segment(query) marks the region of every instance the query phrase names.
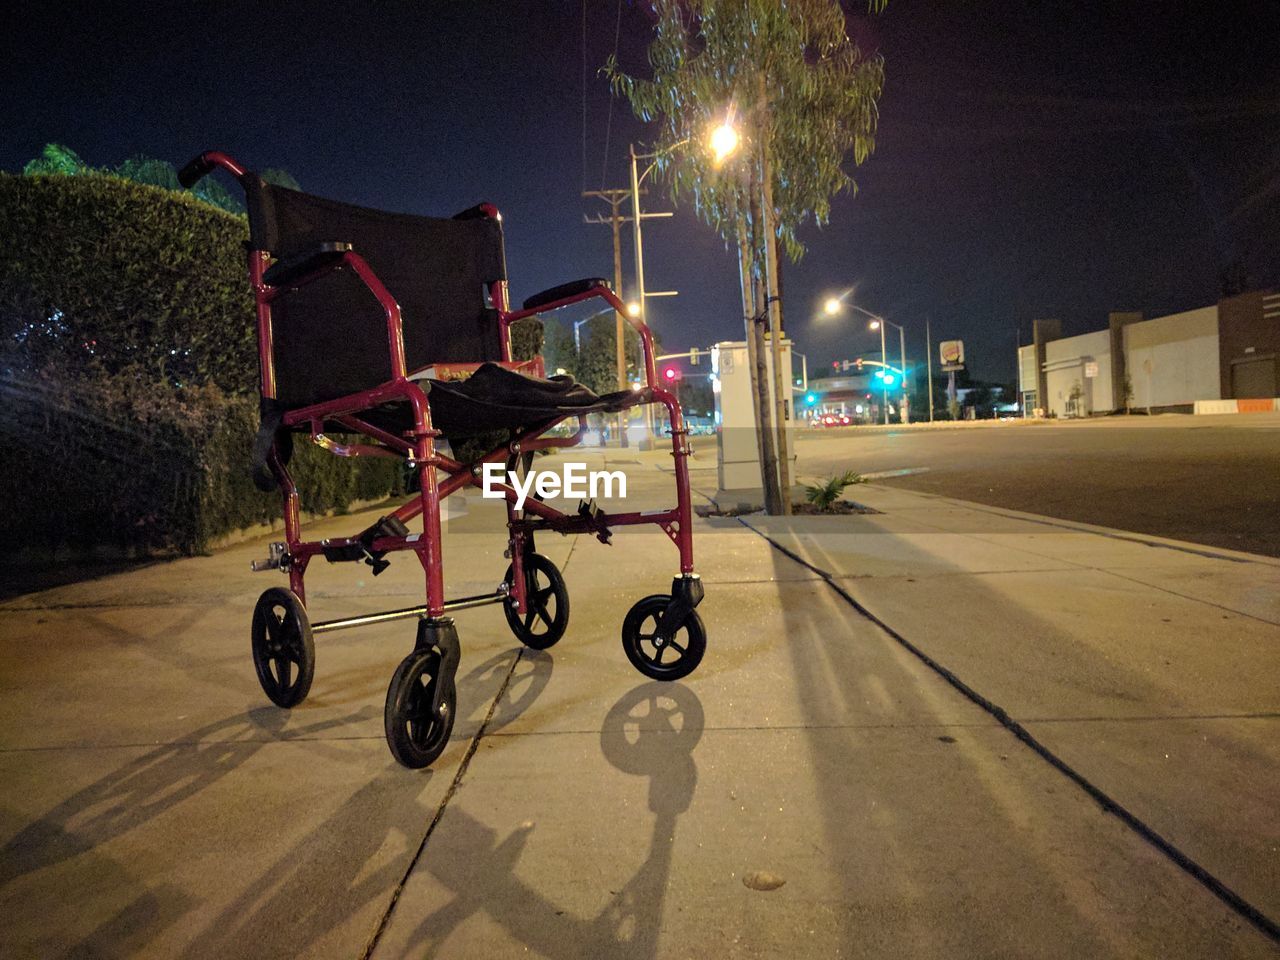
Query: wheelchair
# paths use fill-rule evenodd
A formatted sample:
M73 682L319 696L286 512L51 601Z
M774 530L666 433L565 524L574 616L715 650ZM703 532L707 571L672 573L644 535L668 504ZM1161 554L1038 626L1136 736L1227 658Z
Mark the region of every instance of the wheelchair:
M219 167L244 188L249 222L248 273L256 310L262 423L254 447L254 479L260 488L282 494L284 537L254 569L287 572L289 586L267 588L252 611L251 650L258 681L268 698L282 709L299 705L310 691L315 669L314 637L331 631L404 619L417 621L416 642L391 677L384 710L386 740L395 759L409 768L427 768L447 746L456 713L455 678L462 653L452 612L501 603L514 636L531 649L551 648L566 632L569 609L568 591L556 565L534 548L538 533L589 534L609 545L613 528L654 523L675 543L681 566L669 593L646 596L629 609L621 628L624 653L638 672L656 680L676 680L696 670L706 648L705 630L696 609L704 593L693 563L687 434L679 402L657 379L652 336L602 278L566 283L530 297L518 311L509 306L502 222L498 209L484 203L448 219L393 213L355 206L270 184L226 154L212 150L195 157L178 175L187 189ZM608 513L585 501L574 514L561 512L531 493L518 511L518 493L508 482L496 485L506 500L509 566L492 593L446 599L441 542L441 502L452 494L480 484L485 463L527 472L537 451L580 444L586 433L588 413L615 413L641 403L665 406L670 424L677 506L657 511ZM541 360L513 361L510 327L522 320L595 298L603 299L636 327L642 348L644 382L640 388L600 396L568 377L544 378ZM338 457L398 457L416 477L416 493L403 505L351 537L303 540L298 489L287 467L298 434ZM366 563L378 576L398 551L413 551L425 572L425 605L315 622L308 615L304 579L310 560ZM448 439L451 453L487 436L493 448L464 460L443 454L437 440ZM576 418L576 433L551 432ZM421 517L419 533L408 525Z

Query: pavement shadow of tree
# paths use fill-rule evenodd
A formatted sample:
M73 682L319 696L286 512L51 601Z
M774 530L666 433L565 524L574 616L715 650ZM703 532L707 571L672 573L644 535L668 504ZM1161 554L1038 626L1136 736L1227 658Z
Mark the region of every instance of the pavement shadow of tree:
M214 722L189 733L181 741L167 743L129 762L65 800L15 835L0 850L0 889L26 875L80 855L141 826L221 780L272 741L313 736L327 729L344 726L363 717L363 712L283 731L289 714L273 707L261 707Z
M423 865L455 895L452 900L424 918L410 937L408 953L434 954L456 928L472 915L482 911L535 951L556 958L655 957L678 818L690 807L697 783L697 769L692 754L704 731L704 711L695 691L680 683L644 682L614 703L601 726L600 752L618 771L649 778L648 806L655 815L647 857L632 877L594 918L584 919L569 915L551 899L515 876L517 865L534 827L524 825L499 841L496 832L456 806L447 810L438 835L428 847Z
M333 813L285 852L234 899L188 946L182 960L255 956L281 958L312 956L317 942L371 902L386 898L402 877L406 862L435 813L417 801L437 771L410 773L391 761L388 765L344 801Z

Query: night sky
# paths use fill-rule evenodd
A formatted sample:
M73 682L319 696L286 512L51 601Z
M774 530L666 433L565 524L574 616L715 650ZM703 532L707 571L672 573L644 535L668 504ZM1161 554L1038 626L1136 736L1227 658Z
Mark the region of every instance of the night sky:
M907 327L909 360L922 359L926 316L937 339L963 337L976 375L1011 381L1018 330L1026 343L1033 317L1060 317L1068 334L1103 327L1108 309L1139 309L1152 316L1213 303L1225 265L1242 260L1252 287L1280 283L1280 3L1254 0L1233 4L892 1L883 15L853 17L851 35L887 60L877 152L855 175L861 190L836 201L829 227L804 231L809 253L785 272L787 326L813 364L877 351L879 339L858 322L817 317L822 297L857 284L856 302ZM580 198L581 189L626 185L626 144L653 137L595 73L616 44L624 68L642 72L651 21L642 2L588 0L586 29L586 144L584 164L583 27L580 1L418 2L368 3L9 3L0 32L3 131L0 168L15 172L49 140L67 144L91 164L106 166L139 152L182 163L203 149L221 148L253 167L285 167L309 191L382 208L445 216L486 199L504 210L513 300L577 276L612 275L609 230L581 222L603 206ZM645 227L648 288L680 290L680 297L651 301L650 318L670 350L742 337L735 259L688 208ZM650 209L671 209L663 196L650 194ZM628 285L632 251L623 252Z

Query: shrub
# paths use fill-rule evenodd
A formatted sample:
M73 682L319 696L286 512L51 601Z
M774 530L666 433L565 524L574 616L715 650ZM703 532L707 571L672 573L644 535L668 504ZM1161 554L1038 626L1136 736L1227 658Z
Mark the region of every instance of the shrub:
M80 176L0 176L0 235L7 237L0 263L0 361L7 370L30 373L53 364L75 378L94 378L132 371L143 379L183 386L214 384L231 393L253 389L256 358L252 301L245 274L246 221L180 193L91 172Z
M249 452L258 423L255 398L229 396L214 386L174 389L122 376L68 386L64 380L46 374L29 378L1 377L0 392L7 410L0 436L9 455L0 460L0 495L14 508L4 512L0 525L8 542L48 548L110 546L136 552L200 553L226 532L280 519L279 495L258 492L249 475ZM335 457L309 444L298 444L292 464L304 510L315 512L344 511L353 501L378 499L404 491L401 463L389 460L356 461Z
M820 510L829 510L835 502L839 500L845 489L850 485L863 482L863 477L851 470L841 474L832 476L827 479L805 487L807 501Z

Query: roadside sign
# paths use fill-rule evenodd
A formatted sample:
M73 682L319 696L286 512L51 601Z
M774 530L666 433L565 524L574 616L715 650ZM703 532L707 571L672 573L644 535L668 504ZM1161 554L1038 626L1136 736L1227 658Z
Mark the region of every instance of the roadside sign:
M943 366L961 366L965 362L963 341L957 340L950 340L940 342L940 358Z
M1085 378L1096 378L1099 373L1099 364L1095 361L1086 361L1084 365L1084 374Z

